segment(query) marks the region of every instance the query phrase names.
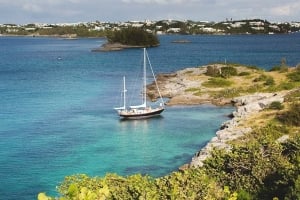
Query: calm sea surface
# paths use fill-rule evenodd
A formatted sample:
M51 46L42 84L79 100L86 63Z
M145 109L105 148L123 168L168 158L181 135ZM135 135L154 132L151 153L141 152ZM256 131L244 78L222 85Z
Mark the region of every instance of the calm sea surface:
M130 121L121 121L112 107L118 106L118 98L123 76L134 77L141 60L141 49L135 49L116 52L96 53L90 51L104 43L105 39L90 39L68 40L50 38L0 37L0 199L35 199L38 192L46 192L51 195L57 195L55 188L63 179L67 175L83 173L93 176L102 176L110 172L125 175L136 173L148 174L155 177L168 174L190 160L194 153L202 147L211 139L222 122L228 120L227 116L234 109L230 107L215 107L210 105L196 106L178 106L168 107L161 117L146 120ZM267 69L279 64L282 58L286 58L288 66L300 63L300 34L289 35L195 36L160 36L161 46L147 50L156 73L170 72L188 67L202 65L214 62L232 62L258 66ZM188 39L192 43L182 44L171 43L179 39Z

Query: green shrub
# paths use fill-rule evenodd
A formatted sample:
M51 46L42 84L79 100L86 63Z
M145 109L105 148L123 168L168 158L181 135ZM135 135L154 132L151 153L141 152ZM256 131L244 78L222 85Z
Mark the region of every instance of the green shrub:
M192 95L201 96L202 94L202 92L200 88L189 88L184 91L186 92L191 92L194 94Z
M284 106L281 102L277 101L272 102L269 106L269 109L280 110L281 110L285 107Z
M271 68L270 71L280 71L281 66L275 66Z
M214 97L219 98L231 98L236 97L240 95L240 93L245 92L242 89L238 88L227 88L229 89L225 89L217 92L216 93L214 96Z
M240 190L239 192L238 190L238 195L237 199L240 200L252 200L253 198L253 196L251 194L244 190Z
M271 86L275 85L275 81L274 81L273 77L267 77L264 84L266 86Z
M296 82L300 82L300 68L298 68L294 71L296 72L293 72L287 75L288 78L292 81Z
M256 66L246 66L247 68L258 71L262 71L262 69L260 67Z
M253 84L252 86L248 87L246 91L249 93L253 93L258 92L262 90L263 86L259 84Z
M209 87L228 87L232 85L232 82L223 78L215 77L216 78L211 78L207 81L201 84L204 86Z
M282 66L284 65L280 66L275 66L269 70L272 71L278 71L282 73L287 72L288 72L288 66Z
M266 74L261 74L261 75L253 80L253 82L257 82L266 81L268 77L269 76L264 75Z
M237 75L239 76L246 76L250 75L250 72L242 72Z
M295 102L300 100L300 90L296 90L289 93L289 94L285 96L285 101L290 102Z
M282 73L284 72L288 72L288 69L287 62L286 58L283 57L281 60L281 62L279 66L274 66L273 69L272 67L270 71L278 71Z
M291 108L286 112L277 117L283 124L295 126L300 126L300 103L294 103L296 104L292 104Z
M199 88L189 88L184 91L186 92L197 92L201 89Z
M208 67L207 65L207 70L205 74L208 76L216 77L220 76L220 72L221 73L219 68L217 66L213 65L214 66L209 65Z
M264 85L267 86L271 86L275 84L275 82L273 78L273 77L265 75L266 74L261 74L261 75L253 80L253 82L264 82Z
M237 74L237 69L233 67L229 66L230 67L222 67L221 70L221 76L224 78L229 78L231 76L236 76Z
M277 88L278 88L278 91L283 90L290 90L296 87L296 84L293 82L283 82L279 84Z

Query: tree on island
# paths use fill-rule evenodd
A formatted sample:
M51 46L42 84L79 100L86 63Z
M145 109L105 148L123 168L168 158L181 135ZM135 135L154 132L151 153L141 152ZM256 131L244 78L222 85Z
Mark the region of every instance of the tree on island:
M137 46L141 46L150 47L157 46L159 45L159 41L156 35L147 32L147 31L140 28L129 27L129 28L122 29L117 31L114 31L109 34L107 34L107 38L109 43L120 43L124 45Z

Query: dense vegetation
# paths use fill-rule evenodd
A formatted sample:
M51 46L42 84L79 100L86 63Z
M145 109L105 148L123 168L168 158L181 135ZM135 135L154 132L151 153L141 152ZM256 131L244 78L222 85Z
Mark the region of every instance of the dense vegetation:
M65 26L51 25L46 28L43 28L37 27L33 24L30 24L25 27L9 28L0 27L0 33L6 34L19 35L24 35L45 36L50 36L71 37L105 37L107 33L105 32L107 31L99 30L101 31L92 30L88 27L84 25L80 24L76 26ZM12 30L10 31L7 30Z
M248 125L254 128L252 132L237 140L231 142L231 150L227 151L218 149L213 150L211 157L205 161L203 167L186 169L175 172L163 177L155 178L145 175L137 174L125 177L114 174L108 174L104 177L91 177L82 174L78 175L68 176L58 188L58 190L61 195L60 199L83 199L87 200L91 199L210 199L229 199L233 200L268 199L300 199L300 92L299 86L288 94L285 98L285 103L275 102L271 103L269 107L260 113L260 118L265 123L258 125L250 121ZM297 77L300 72L299 68L288 72L282 72L287 78L287 82L297 84L300 82ZM281 84L276 82L272 85L265 85L270 75L262 76L264 72L261 72L256 83L260 83L264 88L277 87ZM240 76L239 73L231 68L225 68L226 74L230 73L230 76ZM55 198L47 197L45 193L39 193L39 200L50 199ZM224 79L226 82L228 78L223 78L219 76L211 78L216 79Z
M118 31L114 31L107 35L108 41L111 43L120 43L125 45L142 46L150 47L151 46L155 46L159 45L159 41L156 35L155 35L144 30L139 28L135 28L131 27L131 28L122 29Z
M77 37L100 37L107 36L109 32L130 27L139 27L154 34L156 33L177 34L256 34L283 33L300 32L299 22L289 23L271 23L265 20L258 19L242 20L235 20L235 21L227 19L226 21L220 22L190 21L192 20L183 21L173 20L147 21L141 22L124 22L115 23L95 21L96 22L74 23L52 24L27 24L23 25L11 24L0 24L0 34L17 35L48 35L61 36L74 35Z

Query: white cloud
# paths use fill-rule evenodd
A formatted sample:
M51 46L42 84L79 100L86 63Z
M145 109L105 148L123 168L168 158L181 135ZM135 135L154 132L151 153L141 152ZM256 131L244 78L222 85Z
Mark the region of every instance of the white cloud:
M299 13L300 6L300 2L296 2L294 3L286 3L288 4L278 6L271 8L271 14L277 16L288 16L296 14L298 11Z
M256 18L266 19L270 21L299 21L300 17L300 4L299 0L267 0L201 0L90 0L88 1L80 0L0 0L0 23L27 23L39 21L42 22L67 22L96 20L111 21L141 20L145 19L156 20L169 18L176 19L206 20L219 21L229 18L237 19Z
M122 2L127 3L131 3L146 4L152 4L150 3L159 4L172 4L187 3L195 1L196 0L122 0Z
M22 4L22 9L29 12L38 13L43 12L43 8L38 5L34 4L24 4L23 6Z

